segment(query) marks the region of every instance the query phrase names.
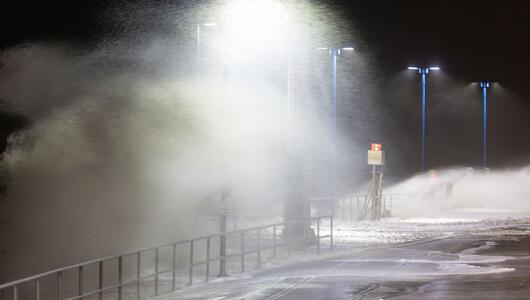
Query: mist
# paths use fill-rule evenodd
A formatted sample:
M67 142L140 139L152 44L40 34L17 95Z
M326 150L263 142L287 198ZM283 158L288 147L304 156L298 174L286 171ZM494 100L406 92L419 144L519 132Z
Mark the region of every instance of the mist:
M498 84L491 89L490 158L492 171L486 173L465 168L480 166L481 137L480 90L441 71L428 76L427 168L436 170L435 174L413 175L419 169L420 106L418 73L383 74L371 48L338 6L312 1L233 1L191 1L184 3L145 1L115 1L101 8L93 25L97 38L82 42L74 40L29 40L0 53L0 108L26 120L25 126L10 135L0 161L6 222L1 228L2 282L61 266L152 245L218 232L222 188L229 189L229 229L283 220L286 202L294 194L304 200L329 197L334 189L338 195L367 192L371 169L366 163L366 151L371 143L382 143L386 152L385 191L405 196L395 201L392 214L396 218L469 216L479 218L526 214L529 191L528 142L523 136L514 142L509 134L529 125L520 98ZM337 57L337 128L333 128L330 48L354 47L356 51L344 51Z
M324 6L299 1L286 8L278 7L273 19L281 24L271 29L271 34L255 38L253 32L236 27L204 29L199 57L195 52L195 29L197 22L236 20L239 15L224 16L222 4L197 2L182 6L150 2L116 3L104 8L100 24L111 29L93 44L79 45L68 41L28 42L1 53L0 94L3 109L23 116L30 125L11 135L1 161L2 174L7 190L4 196L9 223L1 229L5 254L2 269L6 280L92 258L218 231L215 219L219 212L221 188L227 186L231 189L229 216L234 220L281 220L289 174L286 170L286 154L301 158L305 175L300 183L309 195L329 194L331 119L329 53L316 50L320 46L332 47L346 45L335 37L353 37L338 13ZM345 123L363 117L376 113L369 101L374 89L370 71L357 72L367 66L370 58L355 54L340 58L339 84L343 90L339 96L340 122ZM362 146L343 133L339 124L337 155L340 159L340 189L346 191L353 182L364 181L364 171L352 167L363 154ZM286 84L289 60L294 66L294 77L290 89ZM240 1L251 17L250 2ZM356 84L349 82L353 72Z
M530 210L529 198L530 192L530 167L528 167L491 171L475 170L471 168L448 168L432 171L428 174L417 175L392 186L388 187L388 191L399 195L394 203L393 210L394 216L400 218L419 218L423 217L430 218L468 218L480 220L489 218L494 219L528 217Z

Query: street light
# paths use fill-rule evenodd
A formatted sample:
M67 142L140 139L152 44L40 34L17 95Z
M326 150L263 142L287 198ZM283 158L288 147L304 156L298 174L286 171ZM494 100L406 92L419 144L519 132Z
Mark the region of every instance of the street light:
M335 168L336 128L336 120L337 86L337 56L341 55L341 51L352 51L355 49L353 47L331 48L319 47L318 50L328 50L331 56L332 70L332 154L332 174L331 178L332 182L332 217L335 213L335 200L336 196L335 177Z
M483 103L483 168L486 169L487 165L487 136L486 138L487 130L487 91L489 87L490 89L490 82L486 81L482 82L480 82L480 88L482 89Z
M439 66L427 67L417 67L409 66L407 70L417 70L421 77L422 99L422 110L421 125L422 129L421 150L421 170L424 171L425 169L425 100L426 96L425 92L426 86L426 76L429 72L429 70L440 70Z

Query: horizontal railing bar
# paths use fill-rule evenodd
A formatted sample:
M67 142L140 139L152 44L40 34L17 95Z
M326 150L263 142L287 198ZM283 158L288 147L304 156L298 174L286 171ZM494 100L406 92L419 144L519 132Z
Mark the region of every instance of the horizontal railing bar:
M124 282L113 285L107 286L101 289L98 289L84 293L84 294L71 297L64 300L74 300L79 299L90 296L113 289L129 285L145 280L155 277L155 276L175 271L181 269L185 269L190 266L188 264L173 269L173 268L168 269L147 275L145 275L139 278L135 278ZM226 255L225 258L241 256L241 253L236 253L234 254ZM193 263L194 266L198 265L207 264L207 260ZM254 253L258 251L258 249L252 249L254 250L245 251L244 254L250 254ZM261 251L265 250L269 250L274 248L274 246L269 246L260 248ZM284 246L291 244L287 242L286 243L276 244L276 248ZM209 260L210 262L219 260L223 257L217 257ZM330 236L321 236L320 239L325 238Z
M91 296L92 295L112 289L119 288L117 287L122 287L152 278L158 275L171 272L173 271L173 269L169 269L161 272L145 275L139 278L134 278L128 281L109 286L107 286L101 289L98 289L90 291L81 295L74 296L74 297L67 298L64 300L73 300ZM175 270L183 269L186 267L177 267L179 268L175 268Z
M123 253L118 255L108 256L71 265L55 269L17 280L0 285L0 290L8 288L39 279L48 276L85 266L119 258L153 250L160 248L169 247L175 245L180 245L192 242L195 242L231 234L236 234L244 232L254 231L260 229L277 227L282 225L302 223L320 219L328 219L333 217L330 215L326 215L324 216L320 216L308 218L303 220L299 220L277 223L233 231L225 231L227 232L203 236L196 238L169 243L140 249ZM238 256L238 254L234 254L226 257L234 256ZM282 244L275 245L279 248ZM262 248L261 248L261 250L267 250Z
M205 264L209 262L213 262L218 261L223 258L227 258L240 256L242 254L239 252L237 253L229 254L225 256L220 256L211 258L208 260L198 261L193 263L193 266L196 266ZM266 246L250 250L244 252L245 256L247 254L251 254L257 252L258 250L262 251L271 250L275 248L280 248L284 246L290 245L289 241L284 243L277 243L276 246ZM174 270L185 269L189 267L189 263L184 265L180 265L174 269L168 269L161 271L158 272L159 275L165 273L171 272ZM321 236L320 239L321 239L325 238L330 236ZM310 239L306 240L303 241L314 241Z
M359 197L370 196L370 194L351 194L353 195L348 195L340 197L336 197L336 199L347 198L355 197ZM320 201L329 200L333 199L333 197L313 197L308 200L313 201ZM411 194L401 193L384 193L381 195L404 196L411 196Z

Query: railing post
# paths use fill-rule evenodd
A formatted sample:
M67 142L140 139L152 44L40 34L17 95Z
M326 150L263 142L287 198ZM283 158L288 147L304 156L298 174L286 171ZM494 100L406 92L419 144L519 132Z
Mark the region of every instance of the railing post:
M350 199L350 222L354 221L353 220L353 196L351 196Z
M123 258L124 257L120 256L118 258L118 300L121 300L122 298L122 293L123 287L122 289L123 277Z
M121 255L118 259L118 284L119 282L118 291L118 299L120 300L122 299L122 295L123 287L122 289L123 279L123 258Z
M227 238L226 233L226 225L221 231L221 235L219 236L220 240L219 261L219 272L218 277L225 277L227 276L226 271L226 242Z
M293 228L292 224L294 223L286 223L286 227L288 228L287 233L288 231L288 255L290 256L292 253L292 234Z
M14 286L13 287L13 300L18 300L18 289L16 285Z
M99 291L98 296L99 294L99 300L103 300L103 293L102 288L103 290L103 268L104 266L103 261L100 261L99 264L99 282L98 287Z
M137 287L136 293L137 291L137 300L140 300L141 298L141 252L137 252L137 279L136 283Z
M80 298L78 299L82 300L83 298L82 296L84 292L83 290L84 290L83 286L84 280L84 273L83 266L79 266L78 271L78 295Z
M276 225L274 225L273 228L273 242L272 240L273 246L273 257L276 257L276 235L277 237Z
M36 283L35 288L35 297L36 295L35 299L37 300L40 300L40 279L37 279L35 285Z
M261 230L259 227L257 230L257 268L260 268L261 264Z
M189 264L189 280L188 284L191 285L192 285L193 281L193 263L194 241L192 241L194 240L190 241L190 247Z
M303 240L302 243L304 246L307 239L306 221L301 221L301 224L300 224L303 231L302 236L303 236ZM310 228L310 223L309 226Z
M360 197L358 194L356 198L357 202L357 220L360 220L361 219L361 215L362 211L361 213L360 202Z
M155 296L158 295L158 291L159 289L158 285L159 277L158 272L159 274L159 248L155 248L155 277L154 281L155 289Z
M210 237L208 237L206 241L206 282L210 281L209 280L210 266Z
M240 236L241 241L240 245L241 259L241 272L244 273L245 271L245 259L244 240L244 231L241 231Z
M58 300L62 300L62 271L61 271L57 273L57 298Z
M320 255L320 218L317 218L317 254Z
M333 249L333 216L331 216L330 219L330 251L334 250Z
M344 207L345 201L344 197L341 198L342 202L342 219L344 222L345 218L345 205Z
M173 244L172 249L172 290L175 290L176 288L176 244Z

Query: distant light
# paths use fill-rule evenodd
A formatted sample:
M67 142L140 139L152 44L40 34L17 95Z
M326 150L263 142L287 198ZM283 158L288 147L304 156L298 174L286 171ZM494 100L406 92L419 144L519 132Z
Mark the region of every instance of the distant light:
M204 23L203 26L215 26L218 24L214 23Z
M323 47L319 47L316 49L321 50L328 50L328 48Z
M355 49L352 47L345 47L343 48L341 49L343 50L348 51L352 51Z
M436 67L438 66L434 67L429 67L430 70L440 70L440 67Z
M408 67L409 70L418 70L418 67Z

